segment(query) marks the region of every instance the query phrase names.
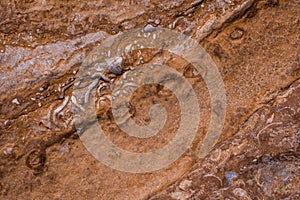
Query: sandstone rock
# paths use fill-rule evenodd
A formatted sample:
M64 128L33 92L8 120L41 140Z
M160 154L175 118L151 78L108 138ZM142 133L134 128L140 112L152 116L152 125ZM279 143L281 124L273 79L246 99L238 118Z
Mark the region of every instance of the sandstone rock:
M6 0L0 3L0 131L0 197L4 199L73 199L77 198L96 199L216 199L228 198L245 199L263 198L268 199L280 198L295 199L299 198L299 168L300 99L299 18L300 8L298 0L250 0L236 1L232 0L168 1L83 1L79 2L59 1L10 1ZM201 122L194 143L183 156L171 165L159 171L141 174L132 174L111 169L94 158L83 146L73 125L73 113L74 101L72 93L77 74L82 62L92 49L106 39L123 31L138 27L150 29L157 27L170 28L188 35L197 40L208 52L218 67L226 87L227 103L227 112L223 133L218 143L207 157L200 159L198 154L210 120L210 108L209 93L202 78L195 74L193 68L184 59L166 52L152 51L143 51L144 59L149 62L161 60L184 75L196 90L200 104ZM174 136L180 120L180 109L175 96L169 91L153 85L139 89L130 103L132 115L137 124L144 125L149 123L148 111L155 101L164 105L169 114L165 129L155 137L144 140L130 137L124 133L114 124L111 112L109 97L114 83L99 81L96 105L99 122L105 131L108 138L121 148L130 151L143 152L160 148L167 144ZM130 62L137 66L137 51L132 56L124 59L124 66ZM111 78L118 80L119 75L107 74Z

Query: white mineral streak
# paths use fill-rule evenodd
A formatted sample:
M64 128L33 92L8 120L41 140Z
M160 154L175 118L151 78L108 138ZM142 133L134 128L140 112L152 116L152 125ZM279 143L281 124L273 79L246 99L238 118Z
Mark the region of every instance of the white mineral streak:
M203 24L204 23L200 21L198 26L199 26L196 31L195 36L198 41L201 41L209 35L213 30L218 29L222 27L224 23L228 22L228 21L241 13L247 9L253 4L255 0L248 0L246 1L240 5L236 6L235 5L233 9L228 9L227 11L223 11L223 16L219 17L220 16L216 13L211 14L209 20L208 20Z
M0 53L0 64L3 70L0 70L0 90L0 94L4 93L8 90L23 90L32 82L38 84L54 74L58 76L63 75L67 71L77 64L81 63L86 56L86 51L85 47L90 44L101 41L109 35L101 31L100 32L88 34L80 38L74 39L75 40L62 41L55 43L38 46L33 49L29 48L6 46L6 50L5 53ZM59 66L60 61L65 61L63 65ZM4 81L7 79L11 81Z

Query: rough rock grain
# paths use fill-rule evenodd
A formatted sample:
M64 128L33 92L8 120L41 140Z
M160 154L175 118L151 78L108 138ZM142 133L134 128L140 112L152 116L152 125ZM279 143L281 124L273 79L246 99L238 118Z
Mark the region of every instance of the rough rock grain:
M5 0L0 3L0 175L0 199L226 199L300 199L299 187L300 91L300 36L300 4L298 0L232 0L118 1L91 1L25 0L17 1ZM208 127L210 110L209 93L202 79L193 74L193 68L183 59L167 53L143 52L146 60L151 61L166 59L165 63L182 73L195 89L200 103L201 121L195 141L188 151L176 162L164 169L150 173L140 174L132 174L113 170L92 157L78 138L72 122L72 95L73 85L82 62L92 49L106 39L125 30L138 27L150 27L150 25L173 29L186 34L197 40L208 52L216 64L222 76L227 92L227 113L223 133L213 151L205 159L198 159L197 153ZM163 147L174 136L180 118L178 102L170 92L155 86L148 86L139 90L132 100L134 119L138 124L147 124L149 119L147 113L153 102L162 103L170 114L164 130L154 138L145 141L130 137L118 129L113 122L109 102L95 101L100 123L109 138L117 145L129 151L143 152ZM99 92L98 97L110 95L109 87ZM136 52L131 59L136 61ZM102 80L100 84L109 84Z

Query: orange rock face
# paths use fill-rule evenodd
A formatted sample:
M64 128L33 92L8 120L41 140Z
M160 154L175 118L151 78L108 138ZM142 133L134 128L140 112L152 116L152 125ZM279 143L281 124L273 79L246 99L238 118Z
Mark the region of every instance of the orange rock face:
M237 0L139 1L87 1L29 0L13 1L5 0L0 3L0 187L0 199L227 199L299 199L300 139L300 36L300 5L298 0ZM100 46L106 41L134 28L142 28L151 33L155 27L169 29L188 35L200 44L213 60L222 78L226 92L226 116L221 136L206 157L199 157L199 151L209 128L212 112L219 113L211 107L210 91L204 79L196 73L193 65L186 59L163 49L134 49L118 60L109 60L101 73L102 78L94 84L95 98L95 111L97 122L104 132L106 137L117 146L127 151L141 153L154 151L164 147L175 137L181 119L179 99L169 89L156 84L149 84L136 90L128 103L130 117L137 125L144 126L151 123L149 112L154 103L164 105L167 116L163 129L156 135L148 138L139 138L128 135L117 126L111 109L112 91L127 73L145 63L162 63L177 71L193 87L199 103L200 121L194 140L185 153L170 165L159 170L145 173L131 173L113 169L93 157L79 138L83 133L74 126L74 108L80 104L74 98L74 91L85 61L95 47Z

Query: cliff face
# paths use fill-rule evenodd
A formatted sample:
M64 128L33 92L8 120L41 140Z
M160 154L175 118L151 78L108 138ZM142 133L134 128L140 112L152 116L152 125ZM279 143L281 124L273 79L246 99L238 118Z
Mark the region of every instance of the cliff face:
M300 3L296 0L236 0L164 1L87 1L29 0L15 1L5 0L0 3L0 177L0 197L4 199L186 199L299 199L300 112L300 15ZM193 38L206 50L218 68L226 90L226 116L222 134L214 148L205 158L199 158L198 153L210 123L210 92L201 76L196 75L186 59L169 52L156 50L133 51L131 55L123 58L121 74L109 73L105 75L114 81L108 82L104 80L97 81L95 104L98 122L109 139L119 147L128 151L145 152L159 149L166 145L175 135L180 123L180 106L176 97L170 90L153 85L142 87L137 90L130 101L130 110L132 118L138 125L146 125L150 123L149 110L153 104L160 103L165 107L168 117L162 131L155 136L146 139L130 137L115 125L110 105L111 90L131 66L139 68L139 55L148 63L161 61L179 72L193 87L198 98L201 119L195 139L186 152L178 160L167 167L157 171L138 174L115 170L103 164L91 155L78 137L79 133L74 126L73 119L74 100L72 94L82 63L95 47L101 45L103 41L118 35L125 31L145 27L160 27L175 30Z

